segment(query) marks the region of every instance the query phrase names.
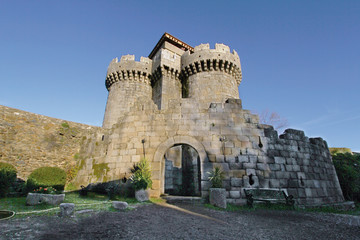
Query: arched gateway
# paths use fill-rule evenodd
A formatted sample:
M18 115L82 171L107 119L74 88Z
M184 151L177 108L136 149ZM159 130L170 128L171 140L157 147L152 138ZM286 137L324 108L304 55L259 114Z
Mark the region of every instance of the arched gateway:
M205 180L204 178L206 174L205 175L203 169L204 163L205 163L209 161L204 147L202 144L193 137L187 136L174 136L161 143L157 149L154 156L154 162L160 162L160 194L164 194L165 192L165 160L164 156L167 151L172 147L178 145L184 145L182 144L188 145L195 149L197 152L200 160L200 164L199 164L201 176L201 180Z

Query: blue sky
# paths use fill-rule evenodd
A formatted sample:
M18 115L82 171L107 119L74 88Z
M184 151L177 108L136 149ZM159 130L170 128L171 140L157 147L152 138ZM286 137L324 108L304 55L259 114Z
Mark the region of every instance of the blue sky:
M167 32L193 46L208 42L213 48L215 43L224 43L237 51L241 59L243 79L239 89L244 108L258 112L265 110L274 111L289 121L289 128L303 129L308 137L323 137L332 147L348 147L355 151L360 151L359 137L360 133L360 1L172 1L0 1L0 104L36 113L67 120L101 126L107 98L107 91L104 84L107 67L113 58L126 54L135 54L136 59L149 54L163 33Z

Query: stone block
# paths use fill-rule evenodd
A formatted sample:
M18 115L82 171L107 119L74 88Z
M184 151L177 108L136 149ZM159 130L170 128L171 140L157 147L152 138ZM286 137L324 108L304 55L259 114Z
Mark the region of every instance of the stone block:
M208 154L209 161L212 162L216 162L216 155L214 154Z
M270 188L279 188L280 187L280 183L278 179L271 179L269 180L270 182Z
M228 192L231 188L231 186L230 179L228 180L223 180L223 188L225 188Z
M231 186L234 187L242 187L243 185L243 183L242 178L240 178L232 177L231 180Z
M313 180L314 187L316 188L320 188L321 184L320 185L320 181L316 180Z
M310 188L305 188L305 193L306 197L310 198L310 197L314 196L312 194L312 189Z
M240 191L230 191L230 198L231 198L235 199L240 198Z
M226 209L227 205L226 198L226 190L221 188L210 188L210 196L209 201L210 199L210 204L214 206Z
M307 197L306 196L305 189L303 188L298 188L298 197L303 198Z
M255 169L256 167L256 163L243 163L243 168L246 169Z
M285 165L286 171L290 172L293 171L293 166L291 165Z
M258 170L264 170L262 171L270 170L269 166L268 165L268 164L261 163L257 163L256 165Z
M249 158L249 162L252 163L257 163L258 159L258 157L256 156L251 156L250 154Z
M296 164L296 160L293 158L286 158L286 164L291 165Z
M236 161L235 156L226 156L225 158L225 162L231 163L235 163Z
M216 162L221 163L225 162L224 161L224 155L216 155Z
M202 191L204 191L208 192L208 191L211 187L211 182L207 180L205 181L201 181L201 187Z
M246 155L241 155L239 156L238 157L238 161L241 162L245 162L243 163L249 162L249 157Z
M292 165L292 167L293 171L298 172L301 170L299 165Z
M117 201L113 201L112 204L113 207L118 210L124 210L128 207L128 203L127 202Z
M270 164L268 165L271 171L277 171L281 170L280 164Z
M269 179L264 178L260 178L262 179L259 179L259 186L262 188L269 188Z
M290 174L288 173L290 172L278 171L276 173L276 178L281 179L289 179Z
M75 210L75 204L73 203L61 203L60 206L60 211L59 216L62 217L69 217L73 215Z
M140 190L135 191L135 197L137 200L137 201L141 202L148 201L149 199L149 191L142 189Z
M237 178L241 178L246 175L246 171L242 169L243 170L234 170L230 171L232 172L233 177Z
M238 170L242 169L242 163L229 163L230 170Z
M274 157L275 163L280 164L285 164L286 162L285 158L283 157Z
M58 205L64 201L65 195L66 194L50 194L32 193L28 193L26 200L26 205L30 205L30 206L34 205L38 205L44 203L52 205Z
M298 188L299 186L298 180L292 179L288 181L288 187L291 188Z
M289 178L296 179L297 179L297 173L295 172L289 172Z

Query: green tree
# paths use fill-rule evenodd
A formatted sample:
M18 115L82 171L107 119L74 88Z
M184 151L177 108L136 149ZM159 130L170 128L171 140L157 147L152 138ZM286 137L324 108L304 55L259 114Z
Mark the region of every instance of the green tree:
M332 155L333 162L338 176L338 177L344 196L348 200L355 200L360 201L360 155L353 155L349 153L339 153Z
M0 197L4 197L9 191L10 187L16 179L17 173L16 168L12 165L7 163L1 162L0 163Z

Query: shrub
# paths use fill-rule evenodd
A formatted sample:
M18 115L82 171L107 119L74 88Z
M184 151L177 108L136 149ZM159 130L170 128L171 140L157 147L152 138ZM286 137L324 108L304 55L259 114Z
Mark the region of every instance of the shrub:
M349 153L341 154L343 153L338 153L332 156L333 162L336 170L340 185L342 189L344 196L347 200L355 200L360 201L360 155L353 155Z
M56 189L61 191L64 190L64 187L66 183L66 172L63 170L57 167L40 167L32 172L28 178L27 183L27 187L29 191L32 191L41 187L52 187Z
M222 188L222 183L225 176L223 171L220 167L216 167L211 171L213 172L209 172L210 176L209 177L209 181L210 179L213 188Z
M151 188L152 184L151 176L151 172L149 164L146 158L142 158L139 163L134 164L133 168L131 169L132 175L130 179L131 180L135 190L137 190Z
M10 186L15 182L17 174L17 172L14 166L10 164L2 162L0 162L0 197L4 197L9 191Z
M40 187L40 188L33 190L33 193L51 194L55 194L59 192L54 188L52 187Z

